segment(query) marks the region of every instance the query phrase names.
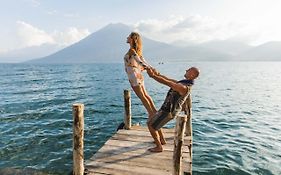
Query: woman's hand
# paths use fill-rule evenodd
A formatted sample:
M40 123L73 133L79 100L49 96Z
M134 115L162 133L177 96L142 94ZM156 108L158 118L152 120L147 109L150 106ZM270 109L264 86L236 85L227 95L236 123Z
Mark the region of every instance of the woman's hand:
M154 77L159 75L159 72L155 69L156 68L151 67L147 68L147 72L149 76L153 78Z
M152 77L154 76L154 72L153 72L152 68L147 68L146 70L149 76Z

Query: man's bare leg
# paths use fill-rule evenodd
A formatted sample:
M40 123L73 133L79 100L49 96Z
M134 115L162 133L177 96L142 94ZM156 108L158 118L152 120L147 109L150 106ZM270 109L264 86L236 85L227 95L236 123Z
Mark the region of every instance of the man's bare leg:
M160 143L163 145L167 144L166 143L166 142L163 131L164 130L160 129L158 131L153 129L152 127L152 129L156 132L160 139ZM151 120L154 115L149 115L148 123L150 120ZM147 128L150 130L149 127ZM149 124L147 125L149 126Z
M163 131L164 130L160 129L157 131L160 139L161 144L164 145L166 144L166 142Z
M150 148L151 149L147 149L152 152L162 152L163 150L163 148L159 138L158 132L155 130L148 124L148 128L150 132L152 137L153 137L154 141L155 141L156 147Z

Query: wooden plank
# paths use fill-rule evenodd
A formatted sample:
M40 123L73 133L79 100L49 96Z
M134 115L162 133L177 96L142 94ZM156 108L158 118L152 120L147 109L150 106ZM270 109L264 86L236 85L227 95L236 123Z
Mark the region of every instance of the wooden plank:
M113 162L115 161L110 162L94 161L89 164L88 163L86 167L88 170L88 172L94 172L114 174L118 175L121 174L125 174L132 175L130 174L145 175L152 175L160 174L158 175L167 174L171 175L172 169L172 162L169 163L171 164L154 165L154 166L149 163L144 164L139 162L125 161ZM184 164L183 168L185 172L189 172L190 170L190 164ZM167 168L162 168L165 167Z
M165 137L167 140L167 144L163 146L164 151L160 153L152 153L147 150L154 146L153 140L147 128L142 127L138 126L132 126L131 130L120 130L110 138L98 152L90 159L85 163L85 168L88 169L88 174L103 175L113 174L117 175L172 175L172 165L174 141L174 133L173 129L165 129L164 133L166 130ZM183 167L184 172L191 172L191 168L192 166L188 146L192 144L191 137L185 137L184 143L183 154Z
M131 174L136 175L146 175L148 174L144 172L140 173L137 173L129 171L120 170L116 171L118 170L111 168L102 168L96 169L96 167L95 166L91 166L91 170L89 170L87 171L87 175L114 175L112 174L117 175L133 175ZM190 174L190 170L185 171L185 168L183 168L185 173ZM166 173L170 175L172 174Z
M164 151L160 153L152 153L150 152L146 149L130 149L127 147L120 147L106 145L96 153L90 160L96 160L106 158L117 157L121 159L122 159L129 156L131 159L141 157L150 158L156 160L167 160L171 161L173 155L173 151ZM186 151L183 155L188 162L190 162L189 153L187 152Z
M117 135L122 134L126 135L130 135L131 136L127 138L132 138L132 136L136 137L138 136L143 138L143 137L147 139L150 138L151 138L152 141L152 138L149 132L150 131L145 130L120 130L115 134ZM172 145L173 143L174 137L174 133L164 133L164 137L169 141L169 140L172 141ZM184 141L184 145L186 146L190 146L188 145L192 144L191 136L185 136ZM148 138L146 138L147 136ZM140 140L142 140L141 138Z
M145 127L138 125L133 125L131 129L133 130L148 131L148 129L149 128ZM175 133L174 128L162 128L162 131L168 133L174 133L174 131Z
M109 141L104 144L107 145L112 145L116 146L121 145L124 147L124 146L129 148L127 149L133 148L135 145L135 148L142 148L147 149L155 146L152 140L147 138L136 137L132 136L134 137L129 136L127 137L123 135L114 135ZM169 151L173 151L174 147L173 145L174 141L168 140L167 144L163 145L164 150ZM187 146L190 144L186 143L185 142L183 152L189 152L189 150Z
M171 175L170 171L156 168L147 168L147 166L139 166L135 164L131 164L127 162L120 162L109 164L111 163L98 162L94 162L89 165L87 165L87 167L89 170L89 172L103 172L111 174L120 175L163 175Z
M126 134L133 135L146 136L151 137L150 132L146 129L140 130L136 130L132 129L130 130L120 130L115 134ZM164 134L165 138L173 137L174 139L174 134L175 136L174 132L165 132L164 130ZM191 140L191 136L185 136L185 140Z
M139 142L149 142L149 141L153 143L153 140L151 136L143 135L142 137L141 134L136 134L138 135L122 132L123 133L119 132L118 132L118 133L114 135L109 139L118 140L123 140ZM168 136L170 137L165 136L166 142L167 140L167 145L170 144L174 144L174 136ZM189 146L191 143L190 137L186 137L184 141L184 145Z
M119 130L118 132L119 132L123 133L122 132L126 133L130 132L128 133L134 133L138 134L142 133L148 136L150 135L150 133L147 128L141 128L137 127L140 129L123 130ZM168 136L174 135L174 131L171 131L170 129L168 130L163 130L163 131L165 135L170 135Z

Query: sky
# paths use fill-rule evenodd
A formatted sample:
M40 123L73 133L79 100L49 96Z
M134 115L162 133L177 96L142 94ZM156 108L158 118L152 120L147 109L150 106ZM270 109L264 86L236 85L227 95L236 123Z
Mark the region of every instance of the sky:
M177 44L200 43L216 40L231 40L244 42L251 45L257 45L272 41L281 41L281 25L280 21L281 13L281 0L172 0L83 0L82 1L74 0L0 0L0 21L1 25L0 32L0 56L21 49L51 45L58 48L62 48L72 44L82 39L110 23L123 23L132 26L138 31L145 36L158 41Z

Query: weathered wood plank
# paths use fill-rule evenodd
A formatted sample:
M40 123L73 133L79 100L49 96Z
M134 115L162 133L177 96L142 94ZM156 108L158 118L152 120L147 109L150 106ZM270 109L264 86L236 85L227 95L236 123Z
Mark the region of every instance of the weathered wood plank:
M132 128L130 129L132 130L127 131L129 130L119 130L116 134L116 135L121 134L133 136L138 136L151 138L152 141L152 138L148 130L146 129L140 130L136 130ZM166 132L168 131L167 129L165 133L164 131L164 135L167 140L172 139L173 141L175 134L174 132ZM191 141L191 136L185 136L184 140L185 140L186 145L193 143ZM173 129L168 129L171 130Z
M150 135L149 131L144 127L136 126L132 126L130 130L120 130L110 138L98 152L90 159L86 161L85 166L88 170L89 174L100 174L108 175L106 174L125 175L171 175L173 168L173 161L174 135L174 129L164 129L165 135L166 140L167 138L167 144L163 146L164 151L160 153L152 153L147 150L154 146L153 140ZM191 162L190 155L188 147L192 142L190 137L185 137L184 143L183 154L183 168L184 172L191 172Z
M94 172L114 174L118 175L121 174L126 174L130 175L134 174L143 175L147 175L154 174L152 175L160 174L158 175L167 174L171 175L172 167L172 162L170 162L170 164L155 165L151 165L150 163L145 164L138 162L125 161L121 162L111 162L113 163L96 161L89 164L87 166L88 172L90 172L94 173ZM183 168L185 172L189 172L190 170L190 164L184 164ZM167 168L162 168L165 167Z
M114 139L109 140L105 145L113 146L126 147L128 150L143 149L147 150L149 148L155 146L152 141L131 141L118 139L117 140L118 136L115 136L116 140ZM167 145L163 145L164 152L165 151L173 151L174 147L174 146L170 144L165 144ZM189 151L189 149L184 149L183 152L188 153ZM187 145L186 146L187 148Z
M167 160L171 161L171 159L173 155L173 151L171 150L164 151L160 153L155 154L150 152L146 149L131 149L128 147L123 147L104 145L104 147L97 152L90 160L96 160L106 158L117 157L121 159L122 159L127 156L131 157L131 159L136 158L139 156L146 158L156 159ZM189 154L190 153L187 152L183 153L183 155L186 159L189 163L190 161Z
M160 174L167 175L171 175L169 170L165 170L157 168L149 168L146 166L142 166L135 164L133 164L128 161L120 162L109 164L111 163L103 162L94 162L90 165L86 167L91 169L88 170L91 172L104 172L112 174L119 174L138 175L156 175Z
M145 127L137 125L133 125L131 129L135 131L144 131L149 132L147 127ZM175 133L175 132L174 128L162 128L162 131L165 133Z

